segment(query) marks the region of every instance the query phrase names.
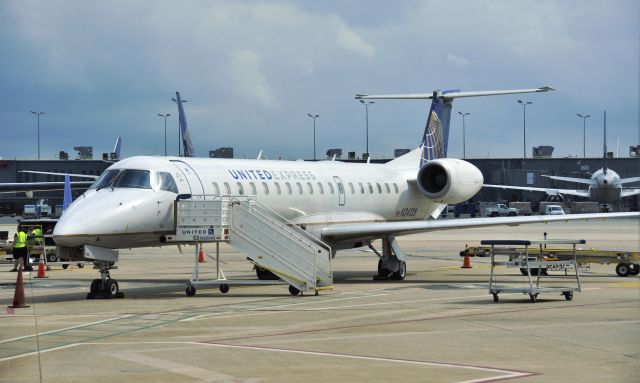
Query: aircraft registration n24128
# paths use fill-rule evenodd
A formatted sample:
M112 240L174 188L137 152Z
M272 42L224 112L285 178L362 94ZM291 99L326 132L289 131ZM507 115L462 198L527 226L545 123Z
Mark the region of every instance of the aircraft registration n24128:
M483 176L475 166L465 161L446 157L451 104L455 98L550 91L548 87L532 89L475 92L435 91L431 94L355 96L362 99L431 99L431 105L421 142L418 148L385 164L349 163L334 161L315 162L171 157L130 157L110 166L83 195L76 199L60 218L53 235L59 249L59 257L72 259L85 256L87 248L100 266L102 278L92 281L92 293L103 291L107 297L118 293L118 284L109 276L109 263L118 259L113 249L160 246L174 233L174 202L179 198L195 198L199 196L251 196L291 223L302 228L318 240L330 245L332 258L337 250L368 246L376 239L382 239L382 252L379 256L378 274L401 280L407 275L405 259L396 241L397 236L436 230L591 218L639 216L635 213L592 214L553 216L456 219L439 221L435 220L447 204L459 203L473 197L483 185ZM246 255L259 265L259 258L254 254Z

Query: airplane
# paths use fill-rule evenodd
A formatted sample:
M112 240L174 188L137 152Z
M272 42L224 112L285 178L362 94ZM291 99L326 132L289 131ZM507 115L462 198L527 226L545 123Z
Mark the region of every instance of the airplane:
M482 187L483 177L478 168L466 161L446 157L450 116L453 100L457 98L550 91L549 87L529 89L473 92L435 91L431 94L395 95L355 95L360 99L380 98L431 99L431 105L420 145L412 151L385 164L321 161L315 162L242 159L137 156L124 159L106 169L89 189L65 210L53 233L60 258L72 260L82 260L86 250L91 252L102 278L92 280L90 294L101 293L108 298L120 294L117 282L109 273L110 263L118 260L117 249L162 246L168 236L175 234L174 219L174 202L181 198L195 198L202 195L217 196L253 195L259 202L330 246L333 258L338 250L370 246L374 240L382 239L382 254L378 253L378 275L398 280L405 279L407 269L404 256L396 240L398 236L431 231L490 226L612 217L639 217L639 213L623 213L459 219L440 221L436 220L446 205L462 202L474 196Z
M606 110L604 116L603 164L602 168L594 172L590 178L579 178L558 176L542 175L545 177L556 180L584 184L588 185L588 189L566 189L531 187L526 187L507 185L499 185L485 184L484 187L530 191L545 192L548 196L549 201L556 202L562 202L564 199L563 195L572 195L587 198L592 201L598 202L605 205L615 202L622 198L640 194L640 188L624 188L623 185L627 183L640 182L640 177L620 178L618 173L607 167L606 119Z

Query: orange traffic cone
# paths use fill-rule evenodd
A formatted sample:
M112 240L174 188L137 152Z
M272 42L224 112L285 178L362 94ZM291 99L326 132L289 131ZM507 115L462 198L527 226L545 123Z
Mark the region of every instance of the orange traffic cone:
M25 297L23 284L22 265L22 260L20 260L20 266L19 264L18 274L16 282L16 286L14 294L13 304L7 308L21 308L30 307L27 305L25 305Z
M201 263L206 263L205 254L201 247L198 256L198 262Z
M44 258L41 256L39 263L37 276L34 278L48 278L45 274L45 265Z
M467 269L468 268L472 268L472 267L470 263L470 258L468 254L467 254L464 256L463 265L461 268Z

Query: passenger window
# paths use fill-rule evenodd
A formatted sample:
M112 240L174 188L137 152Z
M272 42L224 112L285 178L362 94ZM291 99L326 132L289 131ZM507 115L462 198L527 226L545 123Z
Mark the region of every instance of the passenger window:
M390 192L390 188L388 183L385 183L385 186L387 194L391 193Z
M302 186L300 182L296 182L297 190L298 190L298 194L302 194L303 193L303 189Z
M213 194L214 196L218 196L220 195L220 191L219 186L217 182L212 182L213 190Z
M237 182L238 194L239 195L244 195L244 190L243 186L241 182Z
M317 183L319 191L320 194L324 194L324 190L321 182L319 182Z
M178 189L173 178L170 173L162 172L157 172L157 186L159 190L167 191L178 194Z
M330 194L334 194L334 188L332 183L328 183L329 189L330 190Z
M266 182L262 182L263 187L264 191L264 194L267 195L269 194L269 190L268 186Z
M393 183L394 190L397 195L399 191L398 188L398 187L396 183Z
M224 186L226 195L231 195L231 191L230 184L228 182L224 182Z
M254 197L257 193L256 186L254 182L250 182L249 184L250 184L251 195L254 195Z
M371 195L373 192L373 188L371 184L372 183L367 183L369 192Z
M382 189L380 183L376 183L378 193L380 194L382 193Z
M364 188L362 183L358 183L361 195L362 194L364 194Z
M280 185L278 182L275 182L276 192L279 196L282 193Z
M289 195L292 194L292 188L290 183L288 182L285 183L285 184L287 188L288 193Z
M313 190L312 185L310 182L307 182L307 186L309 194L313 194Z
M355 189L353 183L349 182L349 186L350 188L351 194L355 194Z

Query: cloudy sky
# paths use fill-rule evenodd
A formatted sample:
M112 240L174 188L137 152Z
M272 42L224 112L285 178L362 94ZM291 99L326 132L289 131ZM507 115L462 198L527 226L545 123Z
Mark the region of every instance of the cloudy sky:
M54 158L60 149L73 154L73 146L92 145L96 154L110 151L117 136L123 136L123 156L164 154L164 124L158 113L172 113L168 120L169 155L177 154L177 109L170 99L177 89L188 102L185 107L197 156L206 156L211 148L234 146L237 157L255 157L261 149L268 158L310 158L313 154L313 123L306 113L318 114L316 135L318 158L330 147L361 153L365 148L365 107L353 99L354 93L391 93L430 92L435 89L485 90L553 86L557 92L456 100L449 145L449 156L462 157L462 123L458 111L471 113L466 119L467 157L514 157L522 155L523 111L516 98L534 102L527 109L527 150L536 145L555 145L555 156L582 154L582 121L575 113L592 114L587 121L587 156L601 156L603 111L607 110L609 150L615 150L619 139L621 156L628 156L628 146L640 143L639 110L640 2L636 1L406 1L158 1L8 0L0 2L0 86L4 96L0 108L0 157L24 159L37 157L36 119L29 110L46 111L41 118L41 157ZM428 105L423 101L380 100L369 108L369 148L373 157L390 157L394 148L414 148L420 141Z

